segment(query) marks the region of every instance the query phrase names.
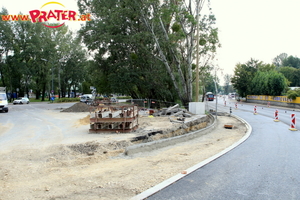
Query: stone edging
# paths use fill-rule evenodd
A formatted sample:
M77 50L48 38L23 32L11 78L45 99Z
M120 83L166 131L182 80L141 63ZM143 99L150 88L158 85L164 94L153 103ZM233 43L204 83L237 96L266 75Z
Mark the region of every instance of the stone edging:
M130 146L125 149L125 155L131 155L137 153L146 152L154 150L168 146L173 145L177 143L184 142L203 135L207 133L215 128L217 123L216 122L215 117L210 114L209 113L208 117L213 120L213 123L209 125L209 126L199 130L193 131L189 133L182 135L164 139L159 140L146 143L143 143L135 145Z

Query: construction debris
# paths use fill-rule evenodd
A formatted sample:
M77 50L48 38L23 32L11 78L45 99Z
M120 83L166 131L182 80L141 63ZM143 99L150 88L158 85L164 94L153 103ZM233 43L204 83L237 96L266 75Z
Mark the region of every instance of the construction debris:
M161 110L157 112L153 113L153 116L166 116L164 115L177 116L179 118L187 117L191 117L192 115L185 109L180 108L179 105L180 104L177 104L173 106L168 108L164 108Z
M229 129L233 129L233 125L227 125L229 124L225 125L224 124L224 128Z
M90 127L89 132L92 133L102 133L106 132L123 133L127 133L136 130L138 127L138 107L133 105L125 106L126 105L120 106L106 106L102 105L104 106L98 106L94 112L90 114Z
M88 106L87 104L80 102L77 103L72 106L61 111L62 112L89 112L90 110L89 104Z

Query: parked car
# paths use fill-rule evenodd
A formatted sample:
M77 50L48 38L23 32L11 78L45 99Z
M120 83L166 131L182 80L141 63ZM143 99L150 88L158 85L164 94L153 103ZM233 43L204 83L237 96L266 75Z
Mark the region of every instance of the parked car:
M14 106L16 104L29 104L29 102L30 102L28 98L24 97L20 97L15 100L13 102Z
M110 100L110 102L117 103L118 101L119 100L114 97L111 97Z
M90 103L93 99L92 94L85 94L80 97L80 102L85 103Z

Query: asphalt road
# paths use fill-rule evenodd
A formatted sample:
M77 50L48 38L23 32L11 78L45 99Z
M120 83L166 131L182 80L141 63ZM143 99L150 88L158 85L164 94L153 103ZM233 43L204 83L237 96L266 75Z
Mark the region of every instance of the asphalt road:
M8 151L17 148L42 148L49 145L71 143L80 141L84 142L90 140L96 139L98 137L92 134L88 134L89 125L76 127L76 122L80 119L85 117L88 113L60 113L61 109L67 108L73 105L75 103L63 103L59 104L43 103L29 103L31 104L15 105L9 104L9 113L0 113L0 150L3 151L7 150Z
M285 109L279 109L281 122L274 122L274 110L277 108L263 108L258 105L258 115L253 115L253 105L243 105L241 109L236 110L232 109L234 114L246 120L252 127L252 134L246 141L226 154L188 175L166 188L146 199L167 199L186 200L190 199L217 200L229 200L240 199L253 200L272 199L283 200L300 199L300 171L299 167L300 163L300 159L299 155L300 149L300 131L289 131L289 121L290 109L285 114ZM220 111L229 110L229 104L227 107L220 105L218 109Z

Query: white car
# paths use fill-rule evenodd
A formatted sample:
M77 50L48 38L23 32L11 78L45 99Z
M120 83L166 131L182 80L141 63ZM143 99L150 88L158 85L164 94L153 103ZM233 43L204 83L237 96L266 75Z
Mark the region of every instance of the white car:
M117 103L118 101L119 100L114 97L111 97L110 100L110 102Z
M29 102L30 102L28 98L24 97L20 97L15 100L13 102L14 106L16 104L29 104Z

